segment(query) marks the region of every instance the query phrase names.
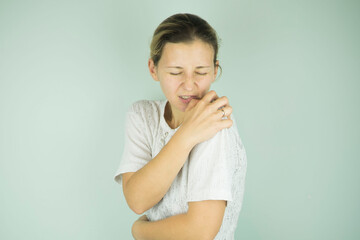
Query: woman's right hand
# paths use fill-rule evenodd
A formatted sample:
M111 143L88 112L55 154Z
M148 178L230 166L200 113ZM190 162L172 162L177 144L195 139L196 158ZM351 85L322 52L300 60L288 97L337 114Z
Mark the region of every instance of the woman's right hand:
M231 127L233 123L229 117L232 112L232 108L229 104L228 98L224 96L219 98L216 93L216 92L212 90L207 93L202 99L192 99L185 111L185 114L183 122L179 130L184 133L188 142L193 146L199 143L207 140L213 137L216 133L225 128ZM226 114L224 116L223 110Z

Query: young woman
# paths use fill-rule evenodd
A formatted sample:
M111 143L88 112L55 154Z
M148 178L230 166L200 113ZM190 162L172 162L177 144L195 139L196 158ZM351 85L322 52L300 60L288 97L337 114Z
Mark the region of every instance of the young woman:
M133 224L132 233L135 239L197 239L234 239L234 234L243 198L246 169L246 153L237 130L231 107L226 97L218 97L215 91L209 91L211 85L215 80L218 72L219 64L217 59L218 43L216 32L206 21L195 15L189 14L176 14L163 21L155 31L151 45L151 56L148 62L149 71L154 80L159 82L166 99L162 101L138 101L131 106L127 114L125 145L121 163L114 179L123 186L123 191L129 207L137 214L144 214Z

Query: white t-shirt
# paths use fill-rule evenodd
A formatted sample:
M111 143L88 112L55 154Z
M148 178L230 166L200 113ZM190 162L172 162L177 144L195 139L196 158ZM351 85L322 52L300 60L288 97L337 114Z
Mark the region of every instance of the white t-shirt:
M221 227L215 239L228 240L234 239L234 235L242 203L244 192L247 161L245 149L239 136L234 117L232 115L233 126L227 129L223 129L210 139L196 145L190 153L187 160L173 182L170 188L163 199L145 213L150 221L155 221L179 214L186 213L188 209L188 202L194 201L211 200L227 200L227 205ZM178 129L171 129L164 118L164 113L167 100L161 101L151 101L143 100L134 103L127 112L126 123L126 130L124 150L121 162L114 179L121 185L121 174L128 172L135 172L140 169L155 157Z

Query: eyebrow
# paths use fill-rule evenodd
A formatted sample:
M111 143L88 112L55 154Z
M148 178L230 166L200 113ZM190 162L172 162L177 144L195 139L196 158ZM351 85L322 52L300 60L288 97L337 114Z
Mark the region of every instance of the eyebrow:
M211 68L211 66L197 66L196 69ZM183 69L182 67L178 66L168 66L165 68L170 68Z

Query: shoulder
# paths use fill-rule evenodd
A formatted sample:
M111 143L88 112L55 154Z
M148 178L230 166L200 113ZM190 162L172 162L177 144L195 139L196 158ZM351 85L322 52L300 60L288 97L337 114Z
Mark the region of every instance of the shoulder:
M132 113L143 114L147 114L156 113L160 112L161 108L161 105L162 101L148 100L140 100L135 102L128 108L128 112Z
M228 147L232 147L230 148L237 147L241 147L243 146L238 130L235 118L233 114L230 117L233 122L233 125L229 128L225 128L220 131L217 133L210 139L202 143L205 145L212 144L210 145L217 146L225 145Z
M236 164L237 167L244 158L243 156L245 153L245 148L240 137L234 116L232 116L233 124L230 128L226 128L221 130L208 140L200 143L194 147L194 156L206 156L209 158L213 158L213 157L217 158L226 159L234 164Z
M157 125L157 124L160 120L161 111L161 107L163 103L163 101L150 100L141 100L134 102L128 109L127 114L127 118L131 121L136 122L142 125L146 125L150 127L153 126Z

